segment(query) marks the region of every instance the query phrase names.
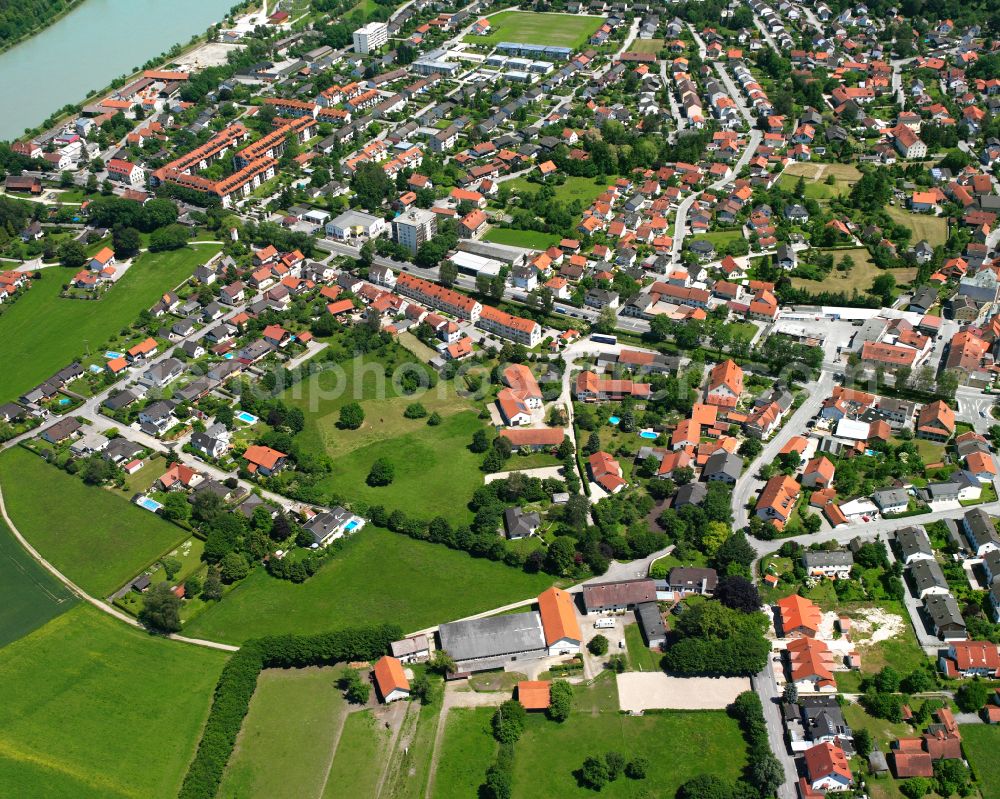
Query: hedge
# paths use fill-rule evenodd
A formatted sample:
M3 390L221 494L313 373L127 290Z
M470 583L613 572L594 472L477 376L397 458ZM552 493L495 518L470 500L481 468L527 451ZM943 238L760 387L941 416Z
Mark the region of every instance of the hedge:
M225 769L255 690L260 672L265 668L299 668L359 660L373 660L388 651L389 643L404 636L399 626L387 624L375 626L346 629L338 632L313 635L282 635L249 640L233 655L223 669L215 689L212 706L196 753L186 775L179 794L180 799L211 799L216 796Z

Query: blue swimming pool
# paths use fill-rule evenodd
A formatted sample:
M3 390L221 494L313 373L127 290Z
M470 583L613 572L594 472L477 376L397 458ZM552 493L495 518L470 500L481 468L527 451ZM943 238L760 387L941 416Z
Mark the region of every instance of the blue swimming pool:
M351 532L359 526L359 522L355 519L349 521L345 527L345 532Z
M122 353L117 352L113 351L108 351L104 354L107 359L114 359L122 357Z
M654 440L659 436L656 432L649 430L640 431L639 436L644 439Z
M235 418L247 424L254 424L258 421L258 417L245 411L241 411L235 415Z
M610 425L618 425L620 422L620 417L615 416L611 416L608 420Z
M159 511L163 506L162 504L148 497L143 496L136 500L136 504L143 508L155 513Z
M60 406L64 406L69 404L73 401L69 398L65 397L58 399L58 403Z
M231 360L234 357L232 353L226 353L222 356L227 360Z

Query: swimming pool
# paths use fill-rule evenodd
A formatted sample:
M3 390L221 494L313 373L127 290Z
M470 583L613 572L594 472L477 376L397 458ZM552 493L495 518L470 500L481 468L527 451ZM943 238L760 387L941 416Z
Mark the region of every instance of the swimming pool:
M101 374L103 370L95 364L89 365L89 371L94 374Z
M234 357L232 353L225 353L223 356L224 359L229 360L233 359L233 357Z
M162 504L148 497L142 496L136 500L136 504L143 508L155 513L159 511L163 506Z
M58 399L58 403L60 406L64 406L69 404L73 401L69 398L65 397Z
M639 436L644 439L654 440L658 437L657 433L651 430L644 430L639 432Z
M614 425L618 425L620 422L620 417L615 416L611 416L608 420L609 424Z
M107 359L114 359L118 358L123 357L122 353L112 351L108 351L104 354Z
M254 424L258 421L258 417L245 411L241 411L235 415L235 418L245 423L250 425Z
M351 532L360 526L360 523L355 519L351 519L345 527L345 532Z

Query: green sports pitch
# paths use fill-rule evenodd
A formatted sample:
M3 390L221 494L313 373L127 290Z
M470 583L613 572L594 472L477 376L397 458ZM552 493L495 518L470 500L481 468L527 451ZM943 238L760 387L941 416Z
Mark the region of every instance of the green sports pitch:
M487 17L492 27L488 35L469 34L464 41L492 47L500 42L511 42L580 48L601 25L604 21L603 17L575 15L562 13L549 13L506 11Z

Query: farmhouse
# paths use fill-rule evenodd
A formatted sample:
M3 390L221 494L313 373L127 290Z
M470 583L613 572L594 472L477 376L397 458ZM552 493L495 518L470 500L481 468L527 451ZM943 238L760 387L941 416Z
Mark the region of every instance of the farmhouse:
M586 584L583 588L583 596L584 606L587 613L622 612L644 602L656 602L656 588L653 580L646 578L637 579L596 584Z
M551 587L538 596L539 610L549 656L574 654L579 652L582 639L582 632L577 618L572 595L556 587Z

